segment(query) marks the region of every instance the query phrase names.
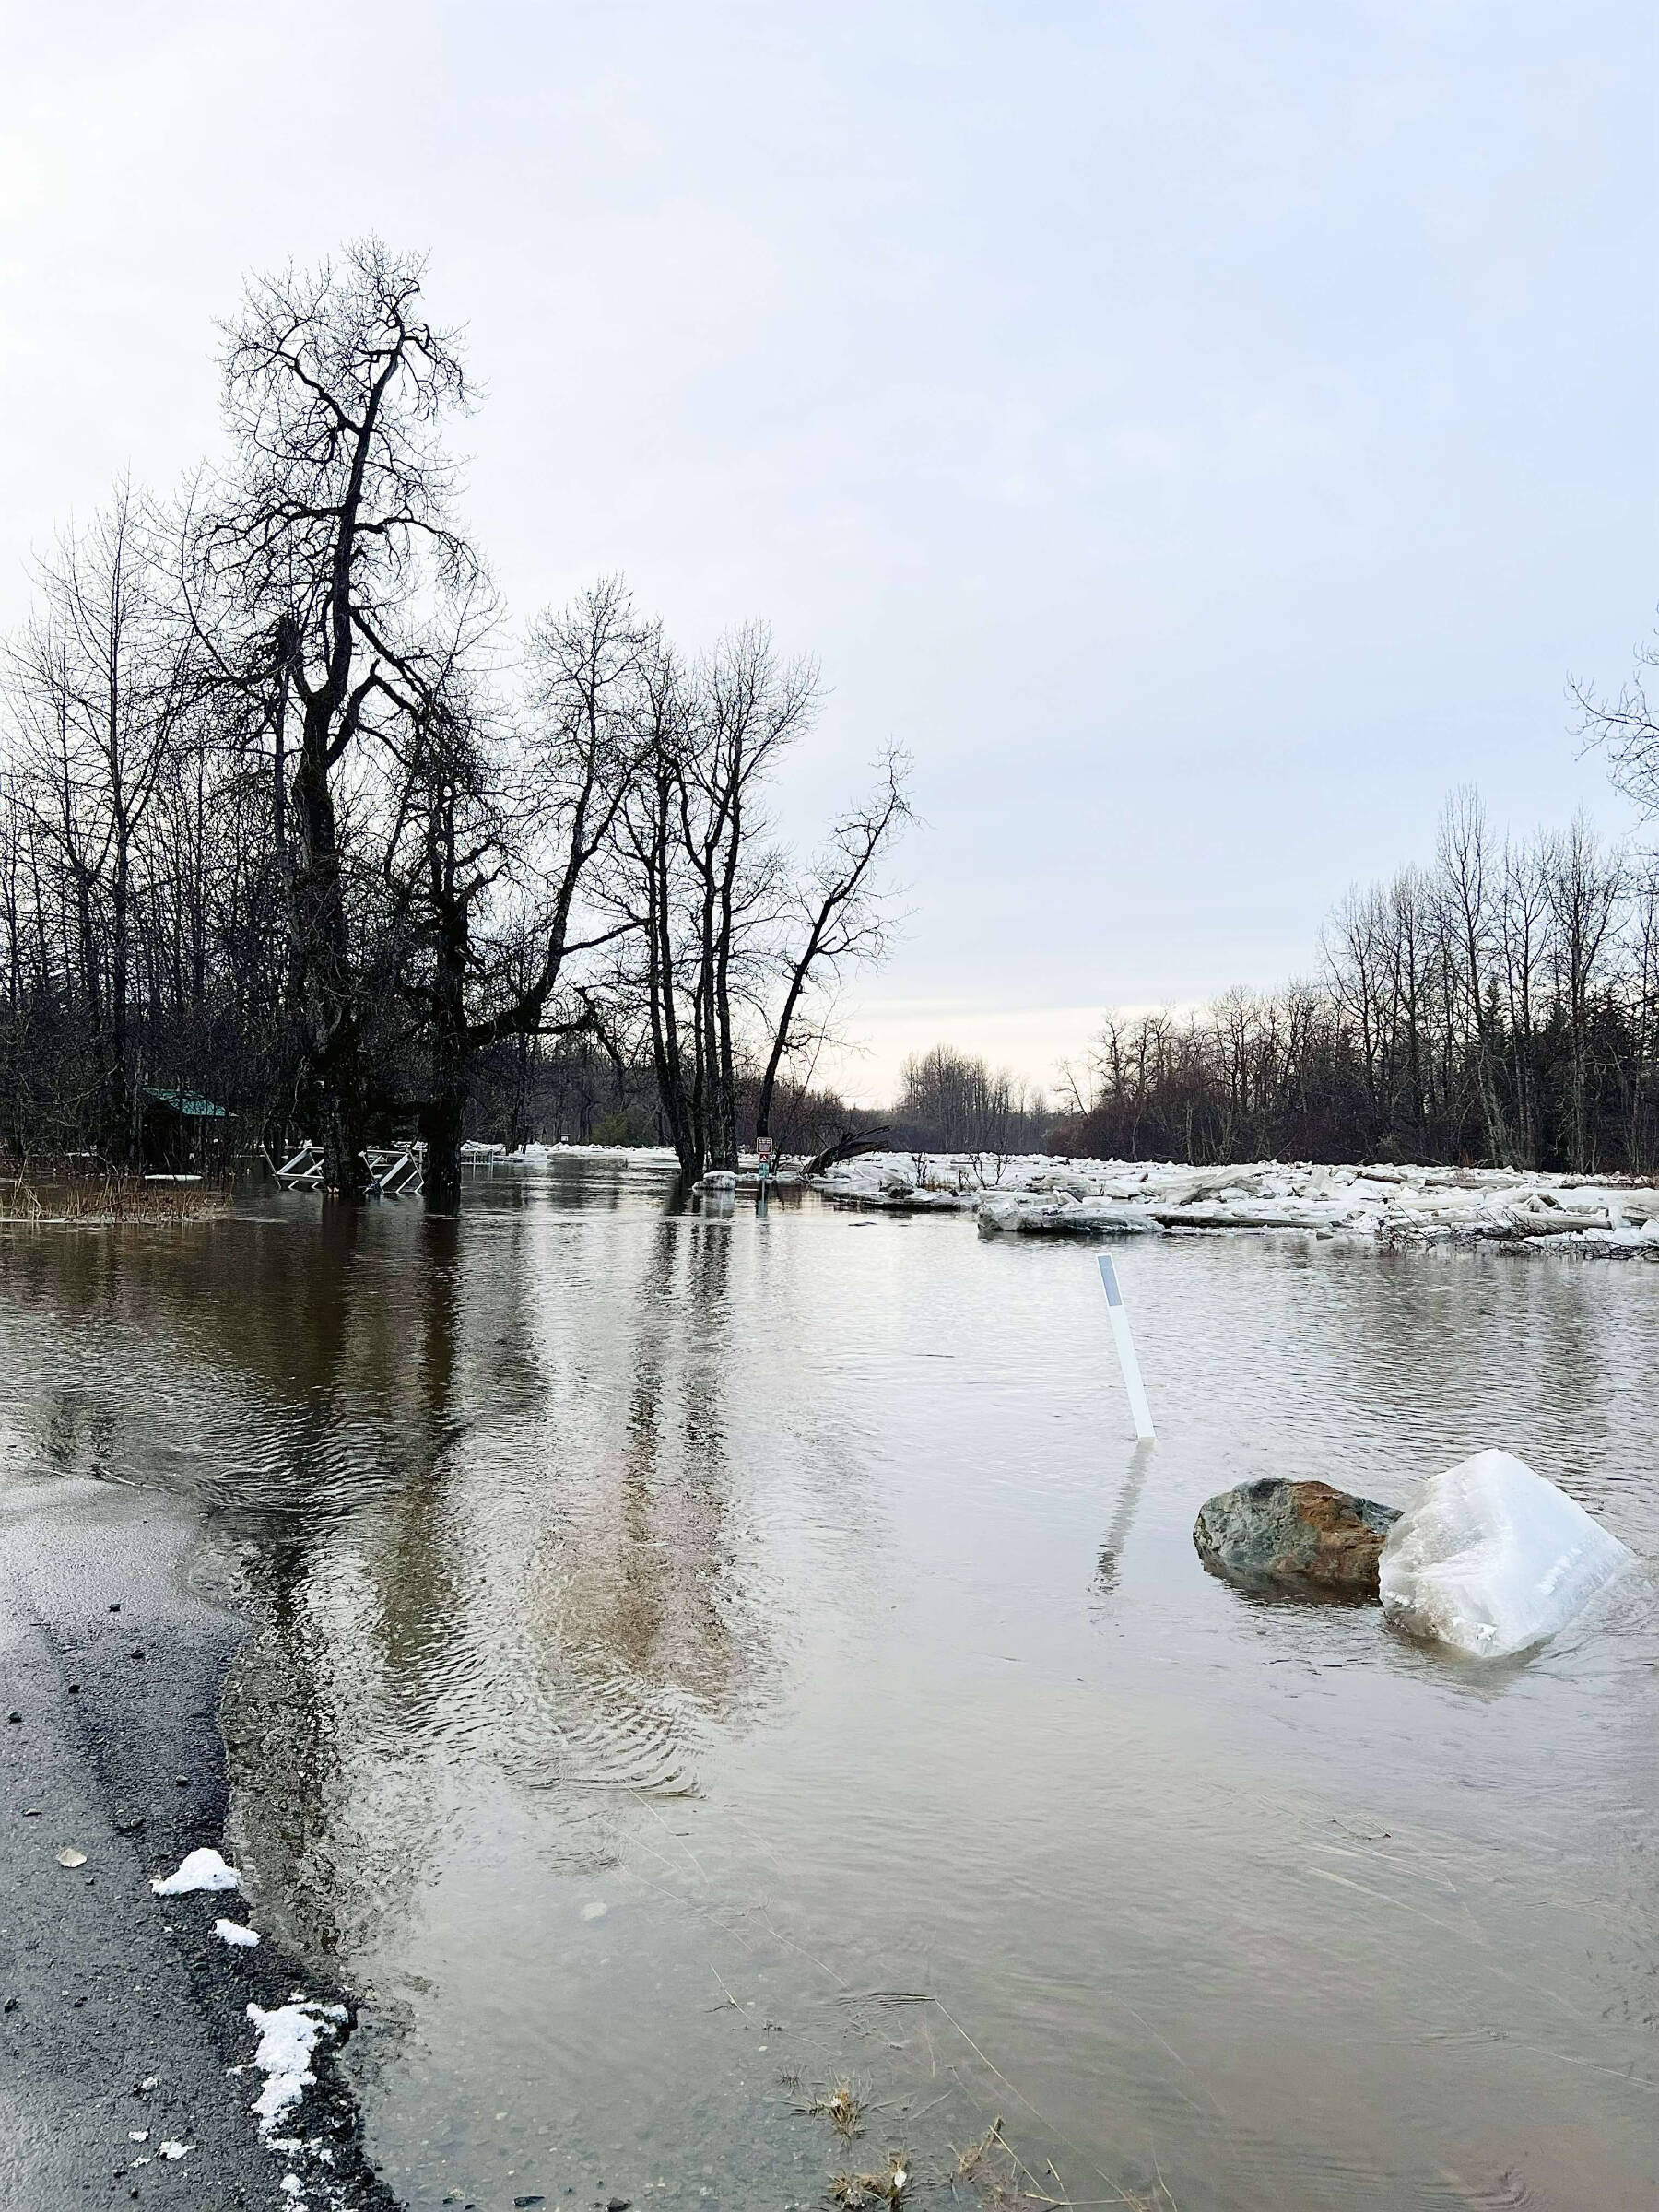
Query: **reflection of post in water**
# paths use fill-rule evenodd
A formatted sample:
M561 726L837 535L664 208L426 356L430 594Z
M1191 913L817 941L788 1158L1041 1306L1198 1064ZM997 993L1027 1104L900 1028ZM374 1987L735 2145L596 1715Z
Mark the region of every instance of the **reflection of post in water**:
M1156 1446L1148 1441L1135 1446L1112 1519L1101 1545L1093 1588L1103 1596L1111 1594L1116 1584L1123 1551L1127 1542L1150 1466L1156 1456Z

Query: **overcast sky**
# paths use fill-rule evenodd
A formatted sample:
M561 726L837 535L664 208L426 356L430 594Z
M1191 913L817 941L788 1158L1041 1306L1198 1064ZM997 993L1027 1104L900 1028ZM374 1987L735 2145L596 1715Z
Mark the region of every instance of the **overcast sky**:
M6 95L0 119L0 627L24 610L29 551L123 471L165 485L217 439L215 334L248 268L317 257L356 232L429 248L434 312L465 324L487 403L468 425L471 521L521 616L618 568L688 645L755 613L822 662L833 697L788 802L802 825L860 782L889 737L911 748L924 820L901 856L913 916L897 958L851 995L849 1088L879 1100L904 1050L948 1038L1046 1080L1111 1003L1183 1002L1308 968L1322 915L1347 885L1429 853L1444 793L1473 779L1500 824L1524 829L1585 806L1613 833L1628 817L1571 738L1567 676L1618 682L1659 599L1654 526L1654 14L1630 0L1051 4L3 4Z

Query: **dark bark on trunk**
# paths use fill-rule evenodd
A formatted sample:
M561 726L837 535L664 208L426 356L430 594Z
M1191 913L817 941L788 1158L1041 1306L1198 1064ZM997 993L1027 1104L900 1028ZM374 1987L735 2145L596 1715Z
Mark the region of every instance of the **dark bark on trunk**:
M464 1140L465 1088L457 1070L455 1080L443 1083L421 1112L421 1128L426 1148L423 1195L428 1213L452 1216L460 1212L462 1200L462 1147Z
M112 889L111 1010L110 1044L105 1092L106 1142L115 1164L125 1167L132 1158L132 1118L127 1081L130 944L130 862L125 822L118 820L114 875Z
M532 1054L532 1041L528 1034L521 1034L516 1040L514 1060L514 1086L509 1115L507 1142L510 1154L518 1152L527 1141L528 1134L524 1117Z
M669 794L666 778L659 776L648 865L650 885L647 902L648 961L648 998L653 1065L662 1106L683 1175L692 1181L702 1171L686 1084L676 992L670 907L669 843Z
M715 1077L711 1150L714 1166L734 1170L737 1167L736 1089L731 1018L730 979L734 935L734 888L742 849L741 776L735 777L732 793L726 852L720 889L712 980L714 1021L712 1041Z
M293 795L300 845L291 897L300 1018L309 1064L324 1101L324 1180L328 1187L347 1202L359 1203L368 1195L368 1170L361 1156L367 1132L367 1113L355 977L350 958L335 807L327 772L323 716L310 713Z
M438 947L429 1008L431 1066L430 1095L420 1119L425 1147L424 1202L429 1213L450 1215L460 1212L462 1196L462 1155L467 1091L465 996L465 914L451 900Z

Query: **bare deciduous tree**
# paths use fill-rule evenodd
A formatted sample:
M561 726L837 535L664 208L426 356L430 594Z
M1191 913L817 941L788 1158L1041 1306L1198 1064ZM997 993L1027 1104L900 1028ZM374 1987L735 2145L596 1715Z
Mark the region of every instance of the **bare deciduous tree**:
M361 1196L372 1076L365 1053L365 998L342 833L342 794L364 750L405 727L436 689L447 657L448 626L433 618L445 600L475 592L480 565L453 518L456 467L441 442L443 420L466 403L466 382L454 333L433 327L421 311L422 259L395 254L372 239L350 247L340 264L255 278L226 336L223 402L234 458L194 517L198 558L190 605L224 675L264 697L273 751L278 843L287 856L291 949L290 1001L331 1188Z

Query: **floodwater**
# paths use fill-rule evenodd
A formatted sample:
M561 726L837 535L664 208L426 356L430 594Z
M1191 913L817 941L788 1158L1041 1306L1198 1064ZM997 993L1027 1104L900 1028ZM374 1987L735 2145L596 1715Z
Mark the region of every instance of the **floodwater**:
M458 1226L390 1206L348 1218L259 1194L236 1219L183 1231L38 1231L0 1239L0 1417L13 1469L69 1468L195 1493L214 1543L265 1603L227 1700L238 1845L258 1872L258 1912L366 1993L353 2058L372 2150L408 2205L803 2206L902 2149L916 2186L971 2205L1002 2159L953 2183L957 2153L1000 2118L1027 2198L1209 2209L1642 2206L1659 2203L1659 1591L1646 1563L1550 1648L1484 1669L1394 1637L1376 1613L1248 1597L1201 1571L1189 1530L1207 1493L1264 1473L1322 1477L1387 1501L1477 1447L1504 1445L1555 1477L1650 1562L1659 1548L1659 1267L1376 1251L1297 1236L1134 1242L1118 1257L1160 1441L1135 1447L1090 1250L977 1237L970 1220L867 1218L802 1201L704 1218L651 1170L598 1162L480 1176ZM867 2108L855 2142L805 2108L846 2078Z

